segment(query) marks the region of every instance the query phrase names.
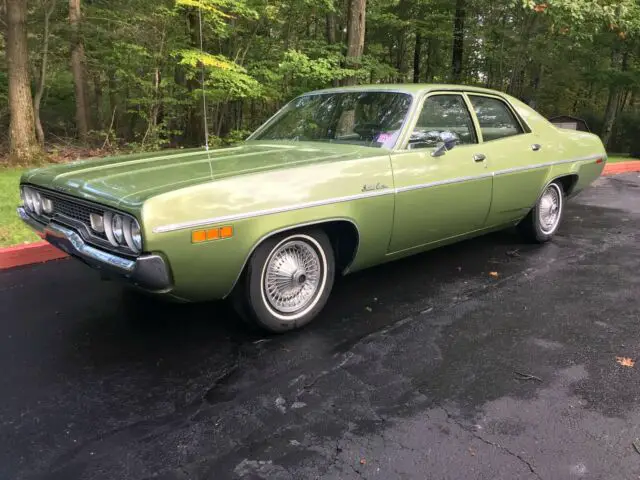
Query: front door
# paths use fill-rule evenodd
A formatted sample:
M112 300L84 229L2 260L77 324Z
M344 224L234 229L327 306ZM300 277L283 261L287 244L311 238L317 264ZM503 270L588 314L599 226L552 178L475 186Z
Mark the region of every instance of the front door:
M419 116L416 121L406 150L392 154L392 163L396 192L394 226L389 251L393 253L424 246L428 244L481 229L484 225L490 206L492 191L492 175L481 149L467 101L462 94L450 93L433 93L425 99ZM443 131L457 138L457 145L439 157L432 154Z

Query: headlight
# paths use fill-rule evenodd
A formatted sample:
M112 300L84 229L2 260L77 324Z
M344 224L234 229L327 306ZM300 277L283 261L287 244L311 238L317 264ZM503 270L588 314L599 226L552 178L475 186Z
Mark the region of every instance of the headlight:
M102 224L105 233L110 243L115 247L126 246L134 253L140 253L142 249L142 238L139 224L135 219L108 211L104 213Z
M33 203L33 208L34 210L37 215L41 215L42 211L42 197L40 193L35 191L32 195Z
M123 225L124 221L122 216L118 214L114 214L112 218L112 231L116 241L120 246L124 240L124 236Z
M117 247L119 245L115 238L112 227L113 214L110 212L105 212L104 215L103 222L105 233L109 241L113 246Z
M33 192L30 188L26 187L24 189L25 206L26 206L28 210L32 212L34 210L33 199Z
M137 221L134 220L132 223L132 231L131 229L132 238L134 245L138 251L142 251L142 238L141 233L140 226Z
M44 197L42 199L42 207L44 212L48 214L52 214L53 212L53 203L51 199Z
M104 220L102 216L96 213L91 213L90 216L90 222L91 228L95 231L100 233L105 232Z
M142 246L142 239L140 229L138 222L134 219L125 219L124 224L124 234L126 242L128 246L132 251L136 253L140 253Z

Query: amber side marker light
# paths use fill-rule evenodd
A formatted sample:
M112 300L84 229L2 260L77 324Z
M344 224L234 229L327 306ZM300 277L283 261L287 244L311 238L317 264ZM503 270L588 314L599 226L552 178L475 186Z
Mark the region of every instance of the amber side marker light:
M192 243L201 243L207 241L230 238L233 236L233 226L222 226L224 227L202 230L198 230L192 231L191 237L192 239Z
M220 233L218 228L214 228L216 229L210 229L206 231L206 239L209 240L216 240L220 237Z
M203 230L199 230L197 231L193 231L192 234L192 243L197 243L204 242L206 239L206 232Z
M233 236L233 227L231 226L225 226L220 229L220 237L224 239L225 238L229 238Z

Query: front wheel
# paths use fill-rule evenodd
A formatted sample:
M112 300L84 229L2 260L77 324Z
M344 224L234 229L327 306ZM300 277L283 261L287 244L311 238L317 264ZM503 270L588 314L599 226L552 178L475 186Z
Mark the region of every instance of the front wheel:
M335 273L335 265L333 249L330 240L322 230L312 230L307 232L286 233L266 240L256 248L248 263L247 270L235 292L234 304L239 314L245 319L268 331L278 333L302 327L311 321L322 309L327 301L333 285Z
M545 189L534 207L524 219L520 223L518 227L527 239L540 243L548 242L558 229L564 210L564 192L562 186L557 182L551 182Z

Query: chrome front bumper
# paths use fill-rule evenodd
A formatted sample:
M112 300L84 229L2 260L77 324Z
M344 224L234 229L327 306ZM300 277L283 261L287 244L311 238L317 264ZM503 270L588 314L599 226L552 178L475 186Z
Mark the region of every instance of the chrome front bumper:
M32 228L41 234L43 238L56 247L92 267L111 276L119 277L140 288L154 292L168 292L171 288L172 284L169 266L162 256L155 254L142 255L134 259L118 256L87 244L78 233L62 225L52 222L45 225L28 214L23 207L19 207L17 211L21 219Z

